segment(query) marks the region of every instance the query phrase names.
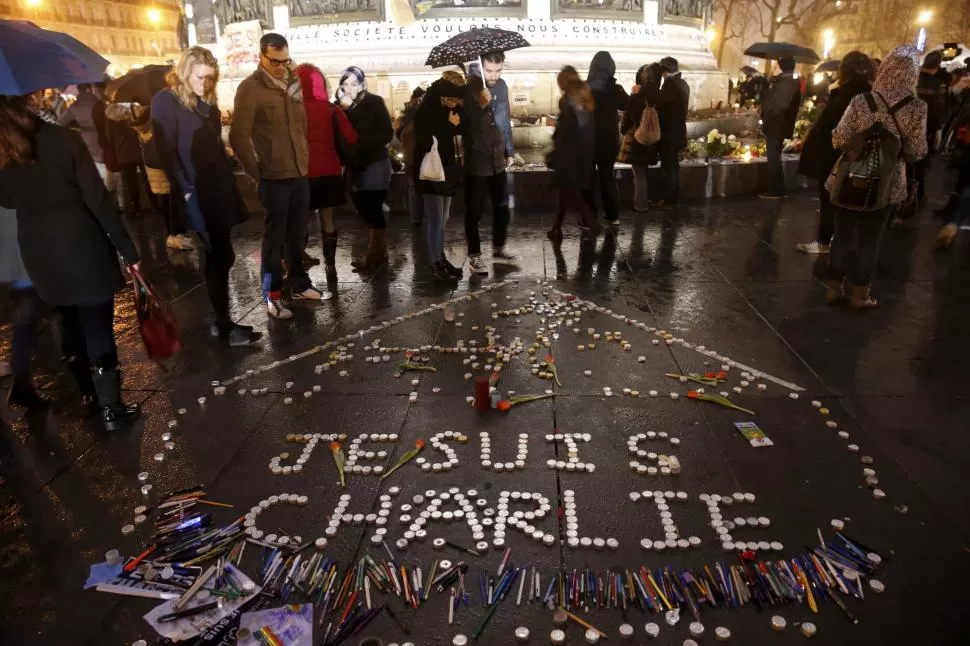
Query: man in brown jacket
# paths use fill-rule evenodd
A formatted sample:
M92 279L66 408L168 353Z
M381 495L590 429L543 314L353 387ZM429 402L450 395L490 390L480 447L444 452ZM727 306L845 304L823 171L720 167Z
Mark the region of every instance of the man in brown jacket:
M302 265L302 256L309 215L308 150L305 112L299 79L291 70L287 41L280 34L268 33L260 40L260 66L251 76L243 80L236 91L232 124L229 137L231 146L247 174L258 186L258 193L265 210L265 221L261 252L262 285L268 313L274 318L289 319L293 315L282 301L283 273L281 261L285 258L288 282L293 300L314 301L332 298L332 294L315 289Z

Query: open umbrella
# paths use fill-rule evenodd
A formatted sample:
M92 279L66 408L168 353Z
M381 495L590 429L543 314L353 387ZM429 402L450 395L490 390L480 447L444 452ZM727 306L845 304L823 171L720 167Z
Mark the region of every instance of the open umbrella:
M784 58L793 58L797 63L814 64L819 63L821 59L814 51L808 48L790 43L780 42L760 42L752 45L745 50L744 55L771 60L776 60Z
M42 29L26 21L0 20L0 94L11 95L25 95L39 90L65 86L74 83L93 83L103 81L109 61L69 35L59 32Z
M505 51L531 46L519 33L495 28L474 28L459 34L436 46L431 51L425 64L435 68L451 65L461 65L466 62L475 60L490 52Z
M149 65L133 70L113 81L108 84L108 92L114 103L138 103L145 106L150 105L154 95L168 87L166 77L173 67L169 65Z
M837 72L839 68L841 61L840 59L831 59L825 61L821 63L815 68L815 72Z
M744 75L749 76L756 76L761 74L761 72L751 66L745 65L740 68L740 70Z

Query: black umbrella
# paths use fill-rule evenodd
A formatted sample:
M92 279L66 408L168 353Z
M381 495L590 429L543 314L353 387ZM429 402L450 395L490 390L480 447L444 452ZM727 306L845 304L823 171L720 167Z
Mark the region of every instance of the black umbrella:
M745 65L740 68L740 71L747 76L756 76L761 74L761 72L751 66Z
M811 49L790 43L780 42L761 42L750 46L745 50L744 55L771 60L776 60L784 58L792 58L798 63L815 64L820 62L820 57Z
M815 72L837 72L839 68L841 61L840 59L831 59L825 61L821 63L815 68Z
M466 62L473 61L490 52L505 51L531 46L519 33L495 28L475 28L459 34L436 46L431 51L425 64L435 68L453 65L460 65Z
M113 103L126 103L133 102L146 106L150 105L154 95L168 87L166 77L173 67L169 65L149 65L131 71L119 78L112 81L108 84L109 97L113 94Z

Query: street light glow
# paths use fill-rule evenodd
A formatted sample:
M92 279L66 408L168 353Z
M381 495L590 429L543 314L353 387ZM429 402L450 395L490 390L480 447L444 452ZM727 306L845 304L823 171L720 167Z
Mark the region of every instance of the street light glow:
M26 5L30 7L35 8L39 7L42 3L42 0L26 0Z
M919 25L926 25L932 20L934 13L932 10L922 10L918 15L917 21Z
M156 8L149 8L146 13L149 21L152 25L157 26L161 23L162 19L162 15L160 10Z
M826 29L823 33L823 58L828 58L835 44L835 32L831 29Z
M717 36L717 31L714 26L709 26L705 32L705 36L709 43L713 43Z

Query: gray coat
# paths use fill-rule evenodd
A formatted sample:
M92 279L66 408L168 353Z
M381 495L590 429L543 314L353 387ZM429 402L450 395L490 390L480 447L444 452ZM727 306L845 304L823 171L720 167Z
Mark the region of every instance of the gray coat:
M28 276L22 260L17 239L17 232L16 211L0 207L0 284L28 280Z

